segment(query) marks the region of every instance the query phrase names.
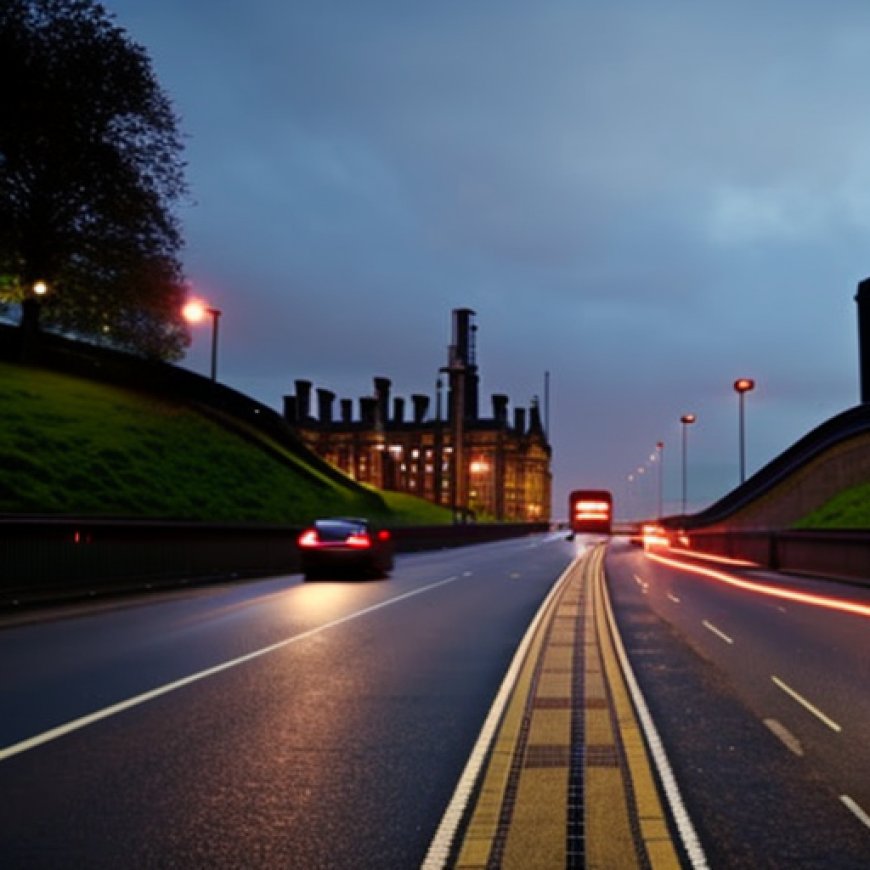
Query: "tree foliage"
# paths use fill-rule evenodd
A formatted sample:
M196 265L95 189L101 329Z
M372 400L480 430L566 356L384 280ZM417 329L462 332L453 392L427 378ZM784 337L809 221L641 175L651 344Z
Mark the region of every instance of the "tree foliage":
M62 330L96 338L148 355L176 359L190 340L179 310L184 296L180 258L182 239L173 207L185 193L182 141L172 106L156 80L147 55L95 0L4 0L0 6L0 297L8 303L27 300L35 281L46 281L50 289L41 306L41 319Z

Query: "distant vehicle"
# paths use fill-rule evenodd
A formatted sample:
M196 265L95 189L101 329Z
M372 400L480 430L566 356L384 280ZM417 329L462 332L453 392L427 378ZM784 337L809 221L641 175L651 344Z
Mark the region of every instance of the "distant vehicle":
M386 529L377 527L365 518L320 518L299 535L297 543L299 549L301 568L307 579L326 576L384 576L393 568L393 543L391 533Z
M569 527L572 535L578 533L594 533L610 535L612 530L613 499L611 492L604 490L575 490L569 494Z

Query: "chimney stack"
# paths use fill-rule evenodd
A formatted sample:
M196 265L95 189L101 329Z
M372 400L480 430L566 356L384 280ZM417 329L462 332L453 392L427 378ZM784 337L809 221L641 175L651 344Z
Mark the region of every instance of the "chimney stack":
M405 399L400 397L395 397L393 401L393 422L397 424L404 424L405 406Z
M372 397L361 397L359 401L360 405L360 417L364 428L374 428L375 422L377 411L377 400Z
M523 435L526 433L526 408L514 408L514 428L518 434Z
M335 397L335 393L327 389L322 388L318 388L317 392L318 402L318 414L319 422L323 425L331 425L333 421L333 404Z
M377 411L377 425L384 427L389 421L389 406L391 382L390 379L383 377L374 377L375 396Z
M415 424L420 424L424 422L428 412L430 400L428 396L420 394L415 394L411 397L413 405L413 418Z
M283 400L284 402L284 418L286 422L292 425L295 425L297 421L297 400L295 395L286 395Z
M509 396L502 394L493 394L492 398L493 418L497 425L502 426L507 426L508 420L508 410Z
M353 404L351 399L344 398L340 400L341 418L343 424L351 424L353 417Z
M307 380L295 380L296 398L296 418L298 423L304 423L311 417L311 400L312 382Z

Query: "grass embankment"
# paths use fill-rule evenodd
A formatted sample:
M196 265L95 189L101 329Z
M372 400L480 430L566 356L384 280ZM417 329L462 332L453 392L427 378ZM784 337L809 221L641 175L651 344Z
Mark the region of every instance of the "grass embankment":
M118 517L231 522L303 523L318 515L376 515L391 523L429 523L449 521L449 513L412 497L362 493L320 474L297 455L252 431L240 434L186 406L141 393L57 373L0 363L0 513Z
M843 491L797 523L795 527L801 529L857 529L866 530L870 529L870 484L862 484Z

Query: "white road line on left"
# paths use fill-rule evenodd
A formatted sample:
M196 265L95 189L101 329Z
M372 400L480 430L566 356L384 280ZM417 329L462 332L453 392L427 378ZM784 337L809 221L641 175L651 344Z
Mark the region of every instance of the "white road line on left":
M9 746L0 748L0 762L140 705L179 689L311 637L415 596L425 593L458 580L459 576L453 576L387 600L331 621L260 649L156 688L51 729Z

